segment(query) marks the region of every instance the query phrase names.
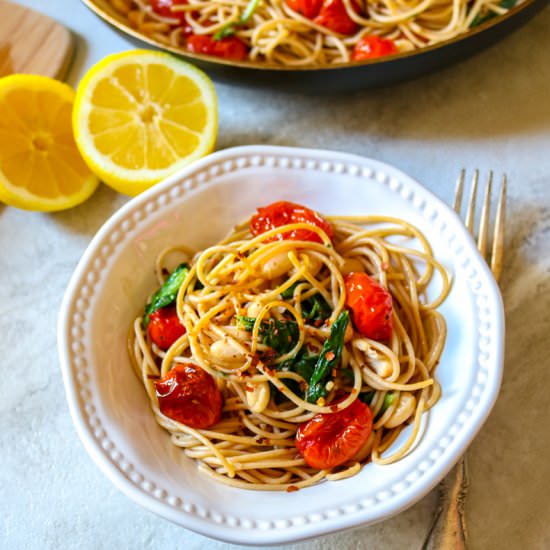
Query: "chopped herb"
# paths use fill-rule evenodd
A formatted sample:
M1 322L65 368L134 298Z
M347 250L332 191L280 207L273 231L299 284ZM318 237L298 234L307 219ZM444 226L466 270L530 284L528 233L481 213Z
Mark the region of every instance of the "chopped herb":
M236 32L236 27L244 25L248 22L257 8L261 1L262 0L249 0L247 5L237 22L233 23L229 23L221 28L219 31L214 34L214 40L221 40L226 37L231 36Z
M474 19L470 25L470 29L476 27L490 20L499 14L493 11L489 11L483 14L479 13ZM512 8L517 4L517 0L501 0L499 6L503 8L508 10Z
M150 315L159 309L173 304L176 300L177 294L190 269L188 264L182 263L175 269L165 282L152 297L150 302L145 307L144 325L146 329L150 320Z
M295 347L299 339L299 329L296 321L282 321L274 319L269 319L261 323L259 330L259 334L262 339L262 343L268 346L281 355L289 352ZM242 316L237 316L237 323L239 327L252 332L256 319L255 318Z
M395 401L397 397L397 393L390 391L385 394L382 406L375 419L376 422L380 418ZM374 397L376 392L372 390L360 393L358 397L362 402L370 406Z
M370 405L375 394L375 391L366 391L368 392L363 392L359 394L358 399L364 403L368 405Z
M330 306L321 295L317 293L302 302L302 314L305 319L312 321L323 321L330 317L332 311ZM299 284L303 284L303 281L298 281L281 293L282 299L287 300L292 299L296 288Z
M397 398L397 393L395 392L387 392L384 397L383 403L381 408L377 415L375 420L378 420L387 410L394 403Z

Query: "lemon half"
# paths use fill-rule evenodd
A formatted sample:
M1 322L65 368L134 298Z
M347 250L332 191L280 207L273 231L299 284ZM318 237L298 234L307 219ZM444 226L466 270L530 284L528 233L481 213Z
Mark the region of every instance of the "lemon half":
M71 117L75 92L70 86L44 76L26 75L12 75L0 79L0 200L10 205L29 210L50 211L66 209L81 203L91 195L98 185L98 179L90 171L82 159L73 139Z
M168 54L143 50L135 50L108 56L91 68L79 84L73 114L73 128L77 145L88 166L108 185L125 194L136 195L186 165L210 152L214 147L217 129L217 101L213 83L201 70Z

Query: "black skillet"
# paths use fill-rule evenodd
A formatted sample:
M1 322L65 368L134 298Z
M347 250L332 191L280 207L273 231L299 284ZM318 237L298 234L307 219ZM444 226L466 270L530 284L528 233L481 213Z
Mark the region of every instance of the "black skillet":
M168 47L153 39L139 33L126 24L124 19L114 13L105 0L81 0L97 15L134 41L145 43L180 55L203 69L216 80L231 84L294 91L321 93L335 93L370 88L414 78L450 65L490 46L524 24L547 5L550 0L526 0L502 16L495 17L464 34L447 41L423 49L368 61L331 67L313 68L293 68L270 66L256 62L234 62L188 52Z

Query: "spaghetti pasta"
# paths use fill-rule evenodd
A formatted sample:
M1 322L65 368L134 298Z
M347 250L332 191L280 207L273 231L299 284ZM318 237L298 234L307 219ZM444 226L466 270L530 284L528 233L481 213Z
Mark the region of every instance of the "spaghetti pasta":
M127 19L128 23L139 32L169 46L184 50L241 60L291 67L332 65L413 50L438 43L455 37L490 18L504 13L515 4L514 0L381 0L125 0L108 0L114 10Z
M385 216L331 217L327 220L303 206L280 202L260 210L253 218L239 225L221 242L194 255L187 249L171 248L162 252L156 265L161 289L150 299L144 315L135 318L128 346L135 370L148 394L157 422L171 434L172 443L198 462L200 471L230 486L261 490L295 490L325 480L336 480L354 475L368 462L391 464L411 452L420 435L422 414L437 402L441 389L434 375L446 338L446 323L437 309L450 291L450 276L434 257L428 241L418 229L403 220ZM170 335L171 341L157 339L156 313L173 308L178 331ZM179 251L190 263L166 277L167 258ZM177 409L179 399L194 399L181 418ZM409 423L413 426L397 450L394 444Z

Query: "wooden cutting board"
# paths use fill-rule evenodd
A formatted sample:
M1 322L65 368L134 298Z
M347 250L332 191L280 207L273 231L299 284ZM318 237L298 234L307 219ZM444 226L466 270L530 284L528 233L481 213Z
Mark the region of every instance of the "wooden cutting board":
M68 68L73 54L73 41L72 36L68 29L53 19L28 8L4 0L0 0L0 77L15 73L37 74L62 79Z

